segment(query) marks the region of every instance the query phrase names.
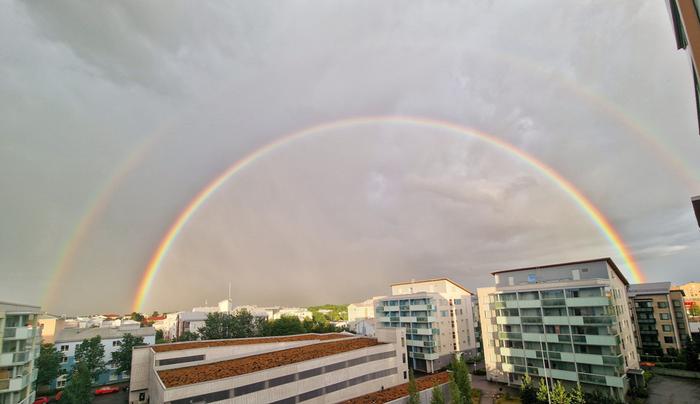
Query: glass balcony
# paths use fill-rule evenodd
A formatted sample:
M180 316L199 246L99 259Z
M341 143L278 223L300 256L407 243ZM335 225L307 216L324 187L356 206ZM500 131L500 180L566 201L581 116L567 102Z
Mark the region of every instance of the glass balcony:
M541 324L542 322L542 318L540 317L521 317L521 322L524 324Z
M543 307L562 306L566 306L566 300L562 298L559 298L555 299L543 299L542 298L541 303Z
M498 339L503 340L520 340L522 337L521 333L509 332L498 332Z
M595 384L606 385L606 377L604 376L585 373L578 373L579 379L580 382L587 383L591 383Z
M586 324L601 324L610 325L615 323L616 322L616 318L612 316L584 316L583 319L583 323Z

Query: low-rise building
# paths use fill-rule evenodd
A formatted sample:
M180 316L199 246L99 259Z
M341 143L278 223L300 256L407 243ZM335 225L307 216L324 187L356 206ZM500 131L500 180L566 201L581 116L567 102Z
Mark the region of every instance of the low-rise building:
M464 353L471 356L476 354L476 338L474 329L472 307L472 293L460 285L446 278L406 282L392 285L392 295L376 300L375 314L378 328L402 328L406 330L408 353L412 368L423 372L432 373L444 368L450 363L456 353Z
M30 404L34 402L36 394L35 387L38 369L34 366L35 359L39 356L41 340L41 330L37 321L41 309L36 306L4 302L0 302L0 404Z
M635 327L636 344L639 353L644 355L663 356L667 355L674 356L680 352L690 335L688 320L684 307L683 300L684 292L679 289L671 289L671 282L658 282L654 283L635 284L629 285L628 294L632 311L632 317Z
M628 282L610 258L583 261L493 272L495 286L478 289L484 356L488 379L518 386L526 373L537 379L544 378L560 381L569 388L580 382L584 390L602 390L622 401L630 385L640 383L639 358L636 348L627 294Z
M102 328L98 327L86 328L65 328L56 336L54 344L57 350L63 354L60 372L60 376L51 384L51 388L58 389L65 387L67 379L75 365L75 359L76 347L86 339L90 339L97 336L101 336L101 342L104 347L104 355L103 360L107 365L107 370L98 377L95 384L99 385L122 382L129 379L129 375L115 372L115 367L108 364L111 360L111 354L119 349L123 337L127 333L137 337L143 337L144 344L155 344L155 329L151 327L142 327L138 325L125 325L115 328Z
M356 337L345 333L323 334L305 334L289 336L187 342L135 348L133 352L129 403L162 403L181 404L199 402L262 403L336 402L403 383L408 379L405 349L405 334L400 329L386 329L377 331L377 338Z
M347 308L348 312L348 321L351 322L361 320L371 319L375 318L375 301L383 298L386 296L376 296L362 302L349 304Z

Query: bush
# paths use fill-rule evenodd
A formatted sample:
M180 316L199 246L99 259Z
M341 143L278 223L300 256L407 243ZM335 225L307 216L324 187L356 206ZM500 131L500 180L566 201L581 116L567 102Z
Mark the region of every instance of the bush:
M629 394L631 397L642 398L648 398L649 394L647 388L643 387L632 387L634 388L630 389Z
M656 367L662 368L675 369L685 370L686 368L686 363L682 362L660 362L656 364Z
M645 385L647 385L649 381L654 375L652 372L648 371L644 371L643 375L645 383Z

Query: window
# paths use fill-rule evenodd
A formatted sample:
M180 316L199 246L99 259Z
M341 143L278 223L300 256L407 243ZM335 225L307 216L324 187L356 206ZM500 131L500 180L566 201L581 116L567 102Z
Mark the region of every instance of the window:
M68 358L66 356L62 356L61 359L61 363L66 363L68 362Z
M403 378L406 379L407 379L407 373L405 370L403 373Z
M670 314L666 313L660 313L660 318L663 320L670 320Z
M406 363L406 355L404 352L402 355L402 363Z
M112 345L113 347L120 346L121 344L121 340L114 340L116 341L112 341Z
M664 342L667 343L674 343L674 338L672 337L667 336L665 337L664 338Z
M670 325L663 325L662 327L664 332L671 332L672 330L672 326Z
M674 307L681 307L681 302L678 300L673 300L673 303Z
M454 304L457 305L461 305L462 303L461 304L461 299L454 299Z
M58 380L57 383L57 388L61 388L65 387L66 383L66 381L64 380Z
M666 302L658 302L658 304L657 304L659 308L668 308L668 303Z
M61 345L60 347L60 351L63 352L68 351L69 347L69 345Z

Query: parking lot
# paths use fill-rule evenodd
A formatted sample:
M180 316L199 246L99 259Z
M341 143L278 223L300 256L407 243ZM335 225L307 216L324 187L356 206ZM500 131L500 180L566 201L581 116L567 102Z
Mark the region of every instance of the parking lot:
M656 375L649 381L649 394L648 403L683 404L694 404L699 402L700 392L700 380L666 376Z
M97 396L95 396L92 402L94 404L123 404L128 403L128 391L121 390L122 385L116 385L116 387L120 387L120 391L116 393Z

